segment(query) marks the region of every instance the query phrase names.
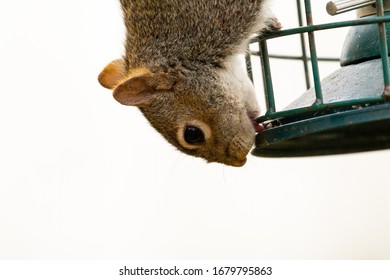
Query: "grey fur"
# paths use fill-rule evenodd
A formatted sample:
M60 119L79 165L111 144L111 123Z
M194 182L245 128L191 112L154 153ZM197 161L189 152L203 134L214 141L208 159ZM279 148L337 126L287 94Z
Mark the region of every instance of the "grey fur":
M101 85L114 90L114 98L124 105L138 106L154 128L158 131L172 144L184 153L203 158L210 162L218 162L235 166L242 166L246 161L246 157L254 142L255 130L253 126L254 118L259 114L253 87L244 70L237 69L237 54L244 52L250 37L256 32L260 32L274 22L269 16L264 0L120 0L127 32L125 46L125 53L122 60L115 60L106 67L99 76ZM200 127L207 137L204 142L195 145L187 143L183 140L183 132L188 125Z

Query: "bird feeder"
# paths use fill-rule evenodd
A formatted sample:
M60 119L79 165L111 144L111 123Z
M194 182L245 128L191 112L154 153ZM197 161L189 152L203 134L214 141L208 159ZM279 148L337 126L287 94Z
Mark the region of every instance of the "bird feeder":
M314 25L312 15L311 0L304 0L304 10L301 6L301 1L297 0L297 8L300 27L273 32L253 39L250 44L259 44L259 52L249 52L246 58L249 76L253 79L251 68L251 56L260 56L267 111L256 120L267 128L263 132L257 133L253 155L265 157L285 157L327 155L378 150L390 148L390 81L388 51L390 12L390 0L345 0L329 2L326 6L328 13L335 16L340 13L357 9L358 18L353 20ZM302 54L299 58L303 62L308 90L300 97L283 110L276 111L270 62L267 45L268 40L291 35L299 35L301 39ZM315 36L319 31L350 26L340 59L341 68L322 80L319 74L319 63L321 59L317 55ZM314 86L310 86L309 72L311 67ZM306 54L305 35L309 45L309 54ZM305 11L307 25L303 24L303 10Z

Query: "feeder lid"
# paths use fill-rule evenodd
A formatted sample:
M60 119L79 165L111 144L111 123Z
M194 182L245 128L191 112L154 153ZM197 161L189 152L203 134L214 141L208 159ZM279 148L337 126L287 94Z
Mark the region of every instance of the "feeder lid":
M326 104L335 102L352 100L355 99L375 97L382 97L384 87L382 65L381 59L377 59L364 62L359 64L342 67L325 78L321 82L324 101ZM285 108L288 109L311 106L315 101L315 93L314 88L311 88L300 97Z
M340 58L340 65L343 66L360 63L369 60L379 58L381 57L380 48L380 41L379 37L378 26L374 24L366 25L352 26L349 31L345 39L342 51ZM386 23L386 32L388 40L387 40L390 46L390 23ZM386 13L388 16L389 12Z

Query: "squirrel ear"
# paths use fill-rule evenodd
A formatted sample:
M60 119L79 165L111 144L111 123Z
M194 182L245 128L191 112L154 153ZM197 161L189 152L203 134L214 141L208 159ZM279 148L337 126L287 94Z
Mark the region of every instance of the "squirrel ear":
M98 78L99 83L104 87L111 89L115 88L126 76L126 71L123 59L116 59L107 65L99 75Z
M116 87L113 93L114 98L120 103L124 105L132 106L145 107L151 102L158 92L170 90L174 86L175 82L169 79L166 74L154 74L145 71L144 73L137 76L130 77L130 78ZM133 72L142 72L140 68L139 70Z

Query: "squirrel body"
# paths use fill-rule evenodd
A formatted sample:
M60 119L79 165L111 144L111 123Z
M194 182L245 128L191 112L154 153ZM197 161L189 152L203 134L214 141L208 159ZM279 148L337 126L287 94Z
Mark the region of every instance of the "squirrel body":
M99 83L113 91L114 98L123 105L137 106L155 129L159 132L172 144L182 152L205 159L209 162L217 162L234 166L241 166L245 164L247 155L254 143L255 134L254 121L259 112L253 86L245 71L241 65L239 55L245 52L247 44L252 36L268 28L273 21L269 14L265 0L120 0L127 32L123 57L108 64L99 76Z

